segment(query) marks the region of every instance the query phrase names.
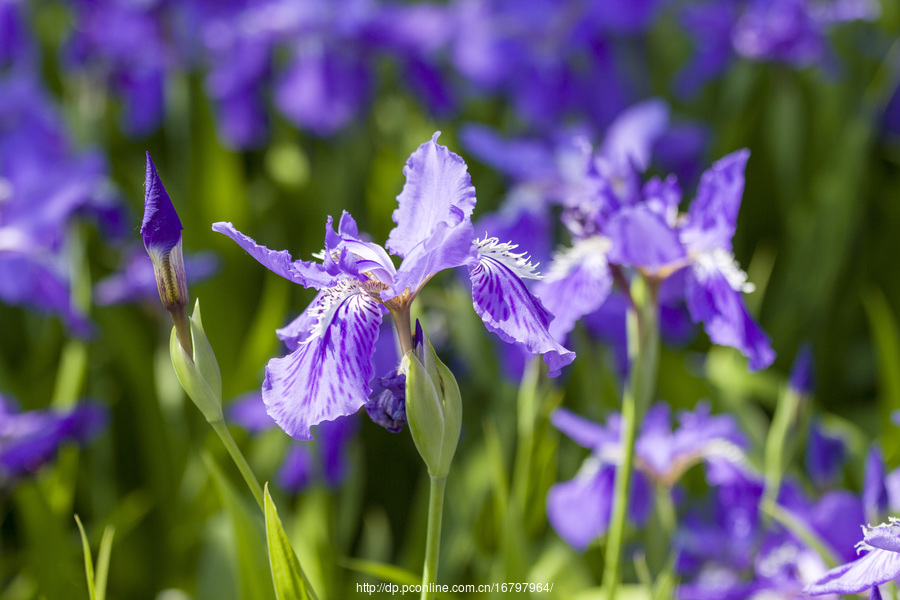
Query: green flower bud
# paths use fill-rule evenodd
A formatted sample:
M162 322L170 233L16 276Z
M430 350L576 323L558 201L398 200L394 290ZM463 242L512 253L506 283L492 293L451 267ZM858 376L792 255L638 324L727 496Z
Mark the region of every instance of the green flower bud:
M189 320L192 339L193 356L189 356L180 343L174 326L170 340L170 352L174 369L180 383L185 391L202 413L208 422L213 423L223 420L222 405L222 383L220 370L216 359L203 328L198 300L197 299L193 313Z
M401 368L406 374L405 404L408 424L415 444L427 467L430 476L435 478L446 477L456 450L461 431L462 403L458 385L451 371L439 360L430 343L424 336L417 321L416 342L414 348L404 356Z

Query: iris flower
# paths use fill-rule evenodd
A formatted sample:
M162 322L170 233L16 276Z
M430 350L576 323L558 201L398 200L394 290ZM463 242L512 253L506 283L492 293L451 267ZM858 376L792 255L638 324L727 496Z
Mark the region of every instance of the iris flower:
M667 487L673 486L685 471L699 462L742 461L746 442L735 420L729 415L712 416L708 405L700 403L694 412L682 412L679 416L680 427L672 431L669 406L658 403L648 411L636 443L636 469L629 507L631 519L640 525L649 515L652 498L650 491L650 482ZM548 519L559 535L575 548L583 550L595 539L605 533L609 523L616 470L621 460L621 419L617 414L610 417L606 426L594 423L564 409L556 409L551 418L553 424L578 444L591 449L591 453L573 480L554 485L548 493L547 504Z
M455 267L467 267L472 286L474 308L489 329L506 341L517 342L532 354L543 354L553 377L575 357L552 337L547 329L552 316L524 285L523 279L539 277L525 254L515 253L516 246L490 237L475 239L471 216L477 199L464 160L437 143L438 132L411 155L403 171L407 179L392 217L396 224L384 247L361 238L355 220L345 211L335 232L331 216L327 221L324 251L317 256L322 262L294 261L287 251L272 251L236 230L231 223L215 223L213 229L230 237L262 264L288 280L319 291L309 308L277 334L295 349L290 355L269 361L262 392L268 412L283 430L297 439L311 439L310 426L356 412L367 402L374 371L372 361L379 325L388 311L396 322L403 352L411 350L410 305L423 286L438 272ZM404 258L399 267L395 267L387 251Z

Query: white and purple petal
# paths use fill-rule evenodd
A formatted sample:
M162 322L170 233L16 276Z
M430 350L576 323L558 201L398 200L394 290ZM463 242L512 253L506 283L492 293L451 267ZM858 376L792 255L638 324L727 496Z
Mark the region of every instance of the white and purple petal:
M394 212L392 218L397 225L392 231L386 244L388 250L404 258L418 245L423 243L445 227L453 228L469 222L476 202L475 193L467 167L462 158L436 142L440 132L436 132L430 141L424 143L410 156L403 170L407 182L397 199L398 207ZM446 233L441 233L442 238L448 237Z
M240 232L229 222L218 222L213 224L212 229L229 237L261 264L273 272L293 282L298 283L304 286L319 289L330 287L336 284L342 277L338 275L329 274L323 266L317 263L301 261L294 261L287 250L274 251L258 244L253 240Z
M573 247L558 252L541 282L535 287L535 294L551 314L555 317L549 327L550 334L556 339L564 339L571 331L578 320L584 316L598 310L609 296L613 283L607 256L611 244L609 240L600 236L594 236L576 241Z
M373 376L372 358L384 308L364 291L356 281L347 281L321 294L318 304L308 309L318 317L310 335L291 355L270 360L267 366L262 392L268 413L285 432L297 439L305 440L312 439L310 428L319 423L354 413L366 403L370 390L369 383Z
M551 376L557 376L562 368L574 360L575 354L565 348L554 339L547 328L553 317L544 307L539 299L532 295L525 285L523 278L537 278L534 268L522 254L514 254L515 245L498 243L496 237L478 242L478 259L469 265L469 274L472 285L473 301L476 312L482 319L489 330L497 334L506 342L517 342L532 354L542 354L549 367Z
M875 548L859 559L835 568L829 571L821 578L804 588L804 593L811 595L840 594L856 594L900 577L900 553Z
M688 309L694 321L702 321L710 340L717 344L734 347L748 357L750 369L755 371L769 366L774 360L775 354L765 333L748 313L741 296L741 291L750 291L753 287L746 282L746 275L735 267L731 270L723 265L722 259L714 262L695 262L686 276L686 298Z

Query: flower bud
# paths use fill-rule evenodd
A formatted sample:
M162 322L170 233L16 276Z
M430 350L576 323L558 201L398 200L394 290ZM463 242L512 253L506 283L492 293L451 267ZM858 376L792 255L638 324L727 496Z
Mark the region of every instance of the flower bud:
M435 478L446 477L456 450L461 430L462 406L458 385L452 373L437 357L429 341L424 336L417 321L414 348L403 357L402 369L406 374L406 415L410 431L417 448L427 466L429 475Z
M152 261L158 290L162 304L171 313L176 329L178 338L187 354L191 355L191 339L186 313L188 298L187 282L182 251L181 223L169 197L164 188L149 153L147 154L144 213L140 232L146 249Z
M208 422L213 423L223 420L222 405L222 383L220 370L216 358L203 328L198 299L195 304L194 312L189 321L192 338L193 355L188 355L179 341L174 327L170 340L170 353L177 377L184 390L204 415Z

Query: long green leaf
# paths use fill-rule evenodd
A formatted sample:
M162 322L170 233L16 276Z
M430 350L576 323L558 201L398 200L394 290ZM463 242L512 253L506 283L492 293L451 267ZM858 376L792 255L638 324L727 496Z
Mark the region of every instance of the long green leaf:
M384 581L401 585L420 585L422 581L421 576L397 566L376 561L355 559L347 559L341 561L341 565L350 570L373 576Z
M89 543L84 529L80 519L76 513L75 519L80 533L84 557L85 569L86 576L90 600L97 600L94 579L94 571L92 557Z
M266 577L265 527L260 514L255 505L251 507L236 491L210 455L204 454L204 460L220 495L225 512L229 515L235 533L236 557L241 591L240 598L248 600L276 598L270 578Z
M316 597L304 575L300 564L284 530L266 483L264 492L265 500L265 515L268 552L273 581L278 600L312 600Z
M105 600L106 596L106 591L111 555L112 545L115 534L115 528L111 526L107 526L104 530L100 545L97 562L95 581L96 596L98 600Z

